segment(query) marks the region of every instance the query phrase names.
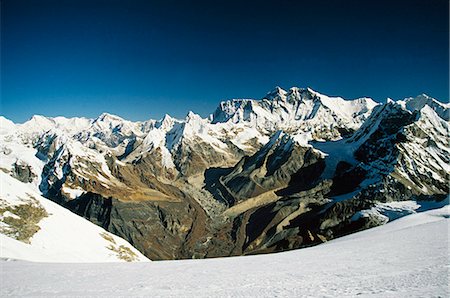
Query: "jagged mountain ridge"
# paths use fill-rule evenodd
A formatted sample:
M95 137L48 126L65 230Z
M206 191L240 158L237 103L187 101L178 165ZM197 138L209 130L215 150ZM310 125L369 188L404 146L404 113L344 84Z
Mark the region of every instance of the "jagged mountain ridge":
M341 98L328 97L310 89L292 88L288 91L277 88L261 100L234 100L222 102L211 117L204 119L190 111L185 120L176 120L167 115L159 121L132 122L106 113L96 119L74 118L70 119L36 116L24 124L15 125L2 118L2 168L16 177L37 186L44 195L124 238L153 259L219 256L274 251L314 244L362 228L376 225L382 215L378 214L358 218L359 213L387 201L427 199L439 200L448 190L448 149L445 144L448 138L448 106L426 96L378 105L368 98L347 101Z
M371 98L362 98L351 100L345 100L340 97L329 97L319 93L309 88L300 88L294 87L286 91L277 86L273 91L269 92L263 100L243 99L236 99L222 102L212 116L212 123L226 122L230 121L234 123L247 122L251 123L260 129L271 132L281 129L289 131L300 131L313 134L313 139L322 139L326 140L337 139L341 136L342 130L357 129L370 113L370 110L377 105Z

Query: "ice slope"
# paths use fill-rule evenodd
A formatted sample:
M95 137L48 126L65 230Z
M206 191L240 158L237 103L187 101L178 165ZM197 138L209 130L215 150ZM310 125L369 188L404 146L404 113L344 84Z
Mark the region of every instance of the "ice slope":
M449 297L449 238L448 234L450 210L447 206L440 209L407 216L382 226L354 234L314 247L277 254L216 259L153 262L146 264L55 264L16 262L0 262L2 285L0 295L5 296L142 296L187 297L380 297Z
M130 251L134 254L136 261L148 261L148 259L123 239L112 234L79 216L41 196L35 190L32 184L23 183L0 171L0 209L9 206L18 206L31 203L38 204L45 209L49 215L37 223L40 228L32 237L29 244L16 240L0 233L0 259L17 259L42 262L118 262L123 261L119 256L119 251L126 253ZM0 225L5 226L4 217L17 215L7 211L0 213Z

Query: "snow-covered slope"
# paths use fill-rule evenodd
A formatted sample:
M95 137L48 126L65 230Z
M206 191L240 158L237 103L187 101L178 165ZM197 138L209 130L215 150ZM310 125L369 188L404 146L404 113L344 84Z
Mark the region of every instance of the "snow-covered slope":
M448 283L450 254L448 249L449 241L448 234L450 211L448 206L441 209L408 216L385 225L335 240L319 246L294 251L268 255L196 260L153 262L148 264L48 264L17 262L1 262L1 296L137 296L204 297L404 297L448 297L450 293ZM71 282L56 282L64 279Z
M112 234L43 197L35 191L32 185L24 183L0 171L0 179L1 183L0 192L0 259L14 259L44 262L111 262L134 261L147 261L149 260L126 241Z

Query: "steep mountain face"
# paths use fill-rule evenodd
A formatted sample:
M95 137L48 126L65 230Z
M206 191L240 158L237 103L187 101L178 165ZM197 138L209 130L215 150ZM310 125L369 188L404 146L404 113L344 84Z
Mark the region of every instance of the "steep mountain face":
M222 177L222 183L230 191L230 195L240 201L273 191L284 189L290 184L299 190L308 186L300 184L310 184L314 182L313 175L309 181L291 181L293 175L297 173L302 169L304 171L308 168L317 167L316 174L321 174L320 168L323 163L320 153L309 147L300 146L292 137L278 130L272 137L267 144L252 156L243 158L233 169L229 174ZM315 165L316 163L321 165Z
M293 87L287 91L277 88L260 100L246 99L223 101L211 117L204 119L191 112L181 121L167 115L159 121L132 122L104 113L96 119L74 118L70 119L36 116L26 123L17 125L1 117L0 167L3 171L40 191L43 195L128 241L151 259L197 258L270 252L312 245L358 230L382 224L388 220L415 211L404 207L391 208L393 202L413 201L446 203L447 198L449 165L448 132L449 128L448 105L424 95L399 101L388 100L385 104L377 104L369 98L350 100L323 95L313 90Z

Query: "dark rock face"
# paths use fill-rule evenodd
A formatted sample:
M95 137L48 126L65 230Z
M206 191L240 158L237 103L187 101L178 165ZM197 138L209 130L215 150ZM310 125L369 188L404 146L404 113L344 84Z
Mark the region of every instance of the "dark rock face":
M342 161L337 164L337 166L333 180L333 184L329 194L331 196L336 196L344 194L349 193L355 190L366 177L367 171L359 166L355 167L344 161Z
M227 175L233 171L233 168L210 168L205 170L204 177L205 177L204 184L205 184L204 189L211 193L215 199L224 204L230 206L235 203L235 199L229 192L224 185L221 184L220 178Z
M231 195L239 201L254 197L271 190L283 189L289 186L285 192L291 191L300 190L315 182L312 177L318 177L324 168L323 160L311 148L307 148L296 145L288 135L285 135L271 140L267 145L250 157L246 157L237 164L230 173L219 179L223 184L227 190L231 190Z
M160 177L164 177L170 180L174 180L178 175L177 171L173 169L164 169L160 166L162 157L161 153L158 149L150 154L146 154L141 157L132 163L136 171L143 172L151 173L152 175Z
M13 177L17 179L22 182L28 183L33 181L33 180L36 176L36 174L34 173L29 165L23 165L15 163L14 164L13 173Z
M278 195L282 196L286 196L310 189L312 188L320 182L320 177L324 170L326 165L324 159L318 157L313 155L312 151L307 151L304 157L305 159L309 160L309 164L301 168L295 173L291 176L287 187L277 192ZM311 161L315 161L311 163Z
M71 171L70 164L68 161L69 158L60 160L63 162L62 168L62 172L65 174L59 178L55 170L55 165L57 161L58 156L62 150L60 149L53 151L53 154L47 164L45 165L41 175L42 180L39 186L40 189L47 197L56 202L62 204L65 202L65 198L61 194L61 188ZM46 153L50 154L49 152Z
M147 202L123 202L113 198L105 198L100 195L92 193L87 193L74 200L69 201L64 205L69 209L81 216L117 235L126 239L139 250L153 260L186 258L191 254L188 242L189 234L195 233L197 228L194 224L194 220L199 220L198 215L195 208L185 203Z
M395 106L393 113L392 111L388 112L381 111L380 114L381 120L375 132L371 134L367 141L362 144L355 152L355 156L357 160L367 163L379 160L384 160L388 163L392 162L397 157L398 153L397 149L395 145L406 140L402 133L402 129L413 122L417 118L417 114L412 114ZM388 106L383 108L387 109ZM386 158L388 156L391 158Z
M112 198L103 198L101 195L89 192L80 196L77 200L68 201L64 206L81 216L102 227L106 229L109 227L111 218L112 202Z
M195 138L189 140L183 139L181 140L181 144L174 153L175 159L175 166L182 176L191 176L202 173L207 169L211 167L220 166L229 164L230 160L238 160L244 156L244 152L230 142L227 143L227 154L218 151L210 144L206 143L199 138L193 137Z

